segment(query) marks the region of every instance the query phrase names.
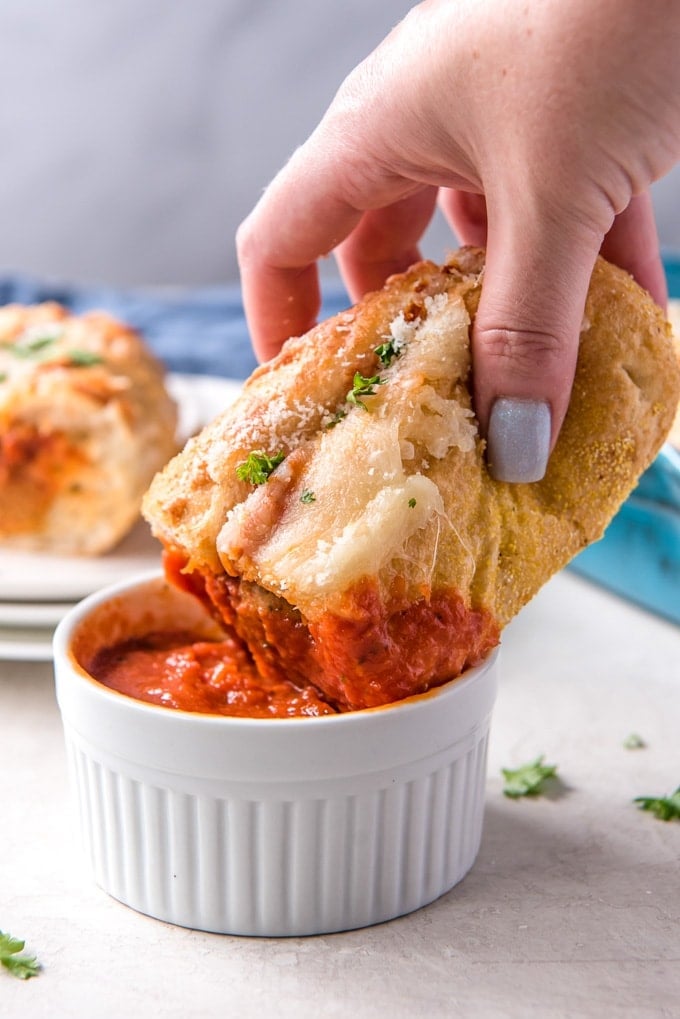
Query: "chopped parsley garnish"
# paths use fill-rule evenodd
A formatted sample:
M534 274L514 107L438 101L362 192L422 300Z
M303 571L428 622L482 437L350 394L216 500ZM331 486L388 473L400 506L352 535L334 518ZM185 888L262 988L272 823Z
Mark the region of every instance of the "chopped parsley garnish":
M363 376L360 372L356 372L354 376L352 389L348 393L346 399L349 402L366 409L362 398L375 395L375 387L379 385L383 385L385 380L381 380L378 375L367 377Z
M281 451L271 456L260 450L255 450L248 454L248 458L236 467L236 474L239 479L255 485L260 485L266 482L273 471L285 459L285 454Z
M388 367L395 358L399 357L401 353L401 349L396 346L394 339L390 339L374 349L375 353L384 367Z
M313 491L305 489L300 497L300 502L304 504L310 504L316 501L316 497Z
M653 797L636 797L633 802L638 803L641 810L651 811L658 820L669 821L675 819L680 821L680 785L671 796L655 798Z
M79 366L86 367L104 363L104 359L99 354L85 350L76 349L69 351L67 355L70 363L75 366Z
M7 373L3 372L0 372L0 383L4 382L8 379Z
M520 766L516 769L501 769L506 782L503 790L503 794L511 798L539 795L544 791L543 784L546 779L555 777L557 770L557 765L543 765L544 758L541 756L533 761Z
M57 337L53 335L49 336L36 337L26 342L16 342L9 347L12 354L18 357L27 359L36 358L56 342Z
M25 946L25 942L0 931L0 962L13 976L24 980L37 975L41 967L34 955L21 954Z
M645 741L636 733L630 733L623 742L623 747L626 749L640 749L646 747Z
M333 417L325 426L326 429L330 429L336 426L341 420L347 416L346 411L342 410L338 410Z
M408 500L408 504L409 508L415 508L416 504L416 499L413 497Z

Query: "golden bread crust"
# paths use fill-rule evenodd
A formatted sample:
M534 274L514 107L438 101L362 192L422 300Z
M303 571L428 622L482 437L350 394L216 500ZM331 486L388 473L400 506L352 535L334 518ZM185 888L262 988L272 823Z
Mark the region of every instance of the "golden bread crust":
M669 301L668 310L668 316L673 331L676 348L680 358L680 299L674 298ZM680 451L680 403L679 401L676 413L668 438L669 443L674 446L677 451Z

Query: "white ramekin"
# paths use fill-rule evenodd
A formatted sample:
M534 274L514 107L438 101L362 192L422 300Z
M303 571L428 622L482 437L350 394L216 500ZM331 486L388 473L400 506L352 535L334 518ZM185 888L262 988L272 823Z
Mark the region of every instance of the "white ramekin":
M157 574L115 585L84 600L60 622L54 640L57 692L85 845L97 883L118 900L143 913L182 926L223 933L270 936L325 934L378 923L405 914L434 900L460 881L474 863L481 839L488 733L497 684L497 651L481 666L435 691L382 708L318 718L250 719L195 714L148 704L114 692L92 679L79 663L95 648L166 626L188 628L210 637L213 625L195 598L178 591Z

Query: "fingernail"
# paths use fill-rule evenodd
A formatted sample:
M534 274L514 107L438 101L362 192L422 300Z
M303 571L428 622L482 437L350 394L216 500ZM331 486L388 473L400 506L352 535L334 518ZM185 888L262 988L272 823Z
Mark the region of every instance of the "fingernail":
M501 397L494 402L490 415L487 439L487 459L490 473L494 480L517 483L537 482L544 476L547 466L550 448L551 424L550 408L546 402L524 399Z

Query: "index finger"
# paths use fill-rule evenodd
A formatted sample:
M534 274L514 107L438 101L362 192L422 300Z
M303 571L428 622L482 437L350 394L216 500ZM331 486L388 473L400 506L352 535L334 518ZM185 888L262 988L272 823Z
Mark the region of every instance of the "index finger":
M661 257L653 205L650 193L646 191L632 198L626 209L618 215L604 240L601 250L603 257L629 272L638 283L645 288L662 308L666 309L668 296L665 274Z
M262 361L276 354L287 337L304 333L314 325L321 305L316 259L328 255L355 230L365 213L391 207L392 229L387 229L387 218L376 213L370 228L344 257L344 268L354 288L367 282L366 267L361 268L359 255L368 237L382 235L381 261L387 267L396 259L404 269L405 251L412 251L414 241L423 229L424 209L429 219L436 191L389 168L370 152L368 142L347 141L336 129L320 127L275 178L236 235L244 304L255 352ZM383 270L371 265L372 278Z
M288 337L304 333L315 324L321 303L316 259L327 254L349 235L360 219L363 211L342 194L338 174L344 172L321 166L299 149L267 189L255 208L238 229L237 248L244 306L256 355L262 361L274 356Z

